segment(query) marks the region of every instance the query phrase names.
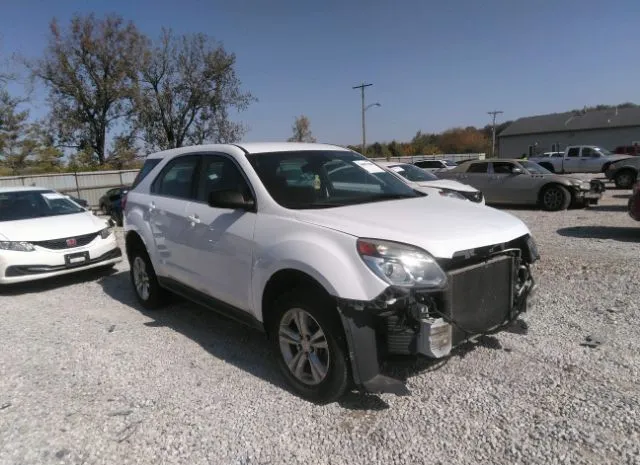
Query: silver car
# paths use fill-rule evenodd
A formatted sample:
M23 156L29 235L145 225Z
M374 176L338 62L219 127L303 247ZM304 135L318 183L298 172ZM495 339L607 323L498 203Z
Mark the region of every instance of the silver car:
M568 176L554 174L534 162L515 159L497 159L493 160L478 160L466 162L451 170L434 173L442 179L454 179L470 185L483 192L487 204L503 204L536 205L546 210L555 211L567 209L571 205L580 206L595 205L601 197L604 186L600 181L594 181L590 182Z

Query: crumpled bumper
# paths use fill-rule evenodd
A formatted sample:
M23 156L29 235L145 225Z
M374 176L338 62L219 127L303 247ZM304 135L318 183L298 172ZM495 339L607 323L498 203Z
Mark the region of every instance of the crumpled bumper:
M516 257L499 256L448 272L449 281L446 289L427 292L390 287L379 297L369 302L337 300L347 339L354 381L357 387L365 392L378 393L386 392L401 395L410 394L404 382L382 372L382 367L390 355L421 355L433 358L446 357L455 346L481 335L499 332L509 325L527 310L527 303L536 288L529 266Z

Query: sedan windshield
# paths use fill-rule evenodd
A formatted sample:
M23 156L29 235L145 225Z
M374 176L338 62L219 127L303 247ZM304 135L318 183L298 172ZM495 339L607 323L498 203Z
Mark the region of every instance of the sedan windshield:
M396 165L392 165L388 168L406 179L413 182L417 182L432 181L440 179L433 174L413 165L407 164L400 164Z
M399 179L357 153L346 151L290 151L283 152L248 154L247 157L263 184L275 201L286 208L297 209L327 208L397 199L421 197L425 195L415 191Z
M553 173L540 165L534 162L528 161L521 161L520 163L523 167L525 169L530 173L533 174L553 174Z
M0 222L5 221L13 221L80 213L87 211L68 198L56 192L49 190L34 190L30 191L24 191L4 192L0 193Z

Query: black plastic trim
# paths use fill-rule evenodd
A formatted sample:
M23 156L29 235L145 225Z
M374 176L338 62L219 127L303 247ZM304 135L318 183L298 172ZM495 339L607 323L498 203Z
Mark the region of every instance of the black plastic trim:
M71 266L69 265L58 265L54 266L44 265L15 265L8 267L5 271L5 277L14 277L31 275L44 274L52 272L74 269L80 269L93 264L112 259L122 257L122 251L118 246L116 248L98 257L86 262Z
M238 322L251 327L265 333L264 324L249 313L245 311L206 294L181 283L171 278L163 277L158 277L159 284L163 287L197 304L201 305L222 315L232 319Z

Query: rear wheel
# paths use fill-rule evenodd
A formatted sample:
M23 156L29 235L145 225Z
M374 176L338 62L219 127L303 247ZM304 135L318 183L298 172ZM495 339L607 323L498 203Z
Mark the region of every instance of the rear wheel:
M345 336L335 307L330 299L316 292L294 290L283 295L273 304L273 315L269 319L269 335L271 344L277 358L279 368L287 382L295 393L308 400L322 403L331 402L342 396L348 387L351 380Z
M617 188L622 189L631 189L633 186L637 178L637 174L633 171L629 169L624 169L617 173L614 178L614 182Z
M130 275L131 279L137 299L142 306L147 309L156 309L161 307L166 303L168 295L167 291L160 286L151 261L146 250L136 247L131 253L129 257L130 263Z
M565 210L569 207L571 200L571 196L568 190L564 187L560 185L552 185L543 189L540 198L540 202L543 209L549 211L556 211Z

